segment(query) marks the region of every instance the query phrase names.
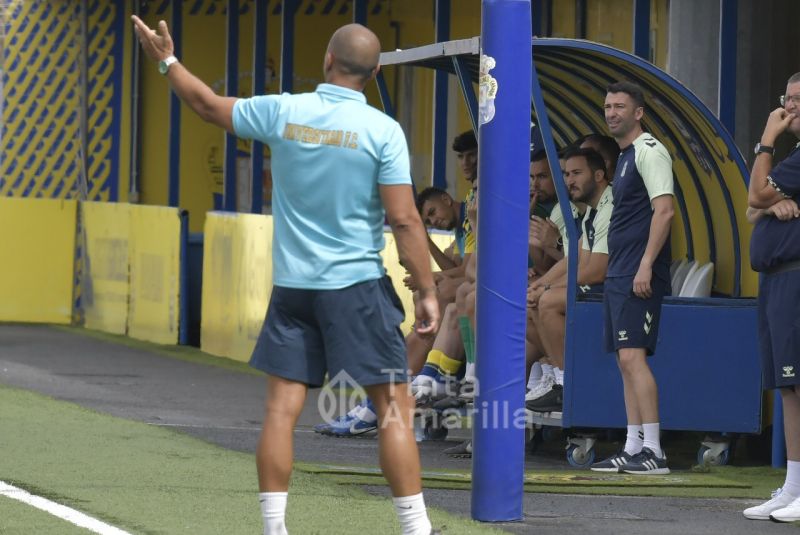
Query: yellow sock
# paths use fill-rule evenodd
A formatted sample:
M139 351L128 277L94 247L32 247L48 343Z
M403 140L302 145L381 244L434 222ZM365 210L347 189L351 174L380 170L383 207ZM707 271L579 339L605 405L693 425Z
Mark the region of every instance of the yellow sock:
M425 365L431 366L439 370L440 366L441 358L445 356L440 350L432 349L428 354L426 360Z
M448 357L443 353L440 352L441 354L439 366L443 373L447 375L456 375L463 364L462 361L454 359Z

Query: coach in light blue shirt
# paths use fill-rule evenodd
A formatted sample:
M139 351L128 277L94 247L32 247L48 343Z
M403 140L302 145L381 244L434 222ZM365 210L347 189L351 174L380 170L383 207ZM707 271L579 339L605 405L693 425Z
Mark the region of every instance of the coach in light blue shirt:
M403 535L427 535L432 532L421 491L419 458L411 424L413 404L407 388L394 388L394 382L405 382L407 369L404 341L399 326L405 315L378 255L384 244L382 231L384 211L395 236L401 261L421 289L415 310L419 332L432 335L438 327L439 312L428 255L426 234L413 200L406 143L399 124L367 104L361 91L378 72L380 42L371 31L355 23L341 27L331 38L323 62L325 82L313 93L240 99L218 96L177 61L165 21L160 21L158 33L134 16L135 30L146 54L157 62L179 98L204 119L242 137L266 142L272 150L274 229L273 248L274 284L266 319L250 363L267 374L267 403L257 455L261 507L265 535L286 535L285 513L292 460L292 433L305 401L307 387L321 386L326 375L364 385L378 415L382 467L390 485Z
M233 109L233 127L237 136L267 142L272 151L274 234L274 285L295 288L320 289L339 289L362 281L378 279L385 275L379 252L384 248L383 229L384 213L377 185L411 185L409 162L405 137L398 123L367 104L363 92L323 82L313 93L260 96L238 100Z

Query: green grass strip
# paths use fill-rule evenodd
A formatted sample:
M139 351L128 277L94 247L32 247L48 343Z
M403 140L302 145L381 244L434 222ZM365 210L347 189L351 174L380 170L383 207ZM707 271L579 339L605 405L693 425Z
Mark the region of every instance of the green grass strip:
M676 471L667 476L638 476L619 474L598 474L588 471L563 470L530 472L526 474L524 487L526 492L568 494L718 498L768 498L771 491L781 485L785 476L785 471L764 467L737 467L725 466L694 470ZM327 474L341 485L385 485L376 468L367 466L341 466L301 463L297 468L312 473ZM469 489L471 485L471 474L465 470L423 471L424 487L429 488L454 489Z
M34 533L38 535L86 535L87 531L64 521L54 516L28 505L4 496L0 496L0 533L7 534L30 534Z
M0 479L136 534L250 534L262 532L254 461L251 455L227 450L170 430L100 414L71 404L21 390L0 386L0 452ZM384 498L372 496L355 487L339 485L329 476L297 470L293 476L286 521L291 532L300 534L397 533L399 529L391 502ZM71 533L70 525L0 495L0 515L3 527L20 526L19 533ZM431 511L434 524L447 527L446 532L465 534L501 533L495 529L440 511Z

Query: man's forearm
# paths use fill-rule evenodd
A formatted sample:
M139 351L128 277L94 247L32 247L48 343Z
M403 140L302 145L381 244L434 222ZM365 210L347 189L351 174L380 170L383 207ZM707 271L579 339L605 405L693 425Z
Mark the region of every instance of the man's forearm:
M179 62L171 65L167 74L171 88L182 101L203 120L220 126L233 133L230 111L236 99L235 97L222 97L218 95L207 85L201 80L195 76Z
M465 277L465 263L463 260L461 264L449 269L441 271L441 275L451 278ZM466 260L466 254L465 257Z
M655 210L652 216L649 235L647 245L641 263L652 268L654 262L664 245L669 234L673 215L671 211L670 212Z
M431 240L429 234L427 240L428 242L428 246L430 253L438 267L442 270L452 269L458 265L455 261L437 247L437 245Z
M430 266L427 243L427 235L421 221L411 221L402 223L396 223L391 225L397 246L398 254L401 263L410 274L420 292L428 292L436 290Z

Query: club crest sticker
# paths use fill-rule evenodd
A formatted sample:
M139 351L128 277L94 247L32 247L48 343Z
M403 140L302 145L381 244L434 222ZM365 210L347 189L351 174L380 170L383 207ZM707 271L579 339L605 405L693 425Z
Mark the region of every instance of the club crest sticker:
M490 56L482 54L480 62L479 93L479 123L482 125L488 123L494 118L495 112L495 105L494 103L498 89L498 81L488 72L496 67L496 62L494 58Z

